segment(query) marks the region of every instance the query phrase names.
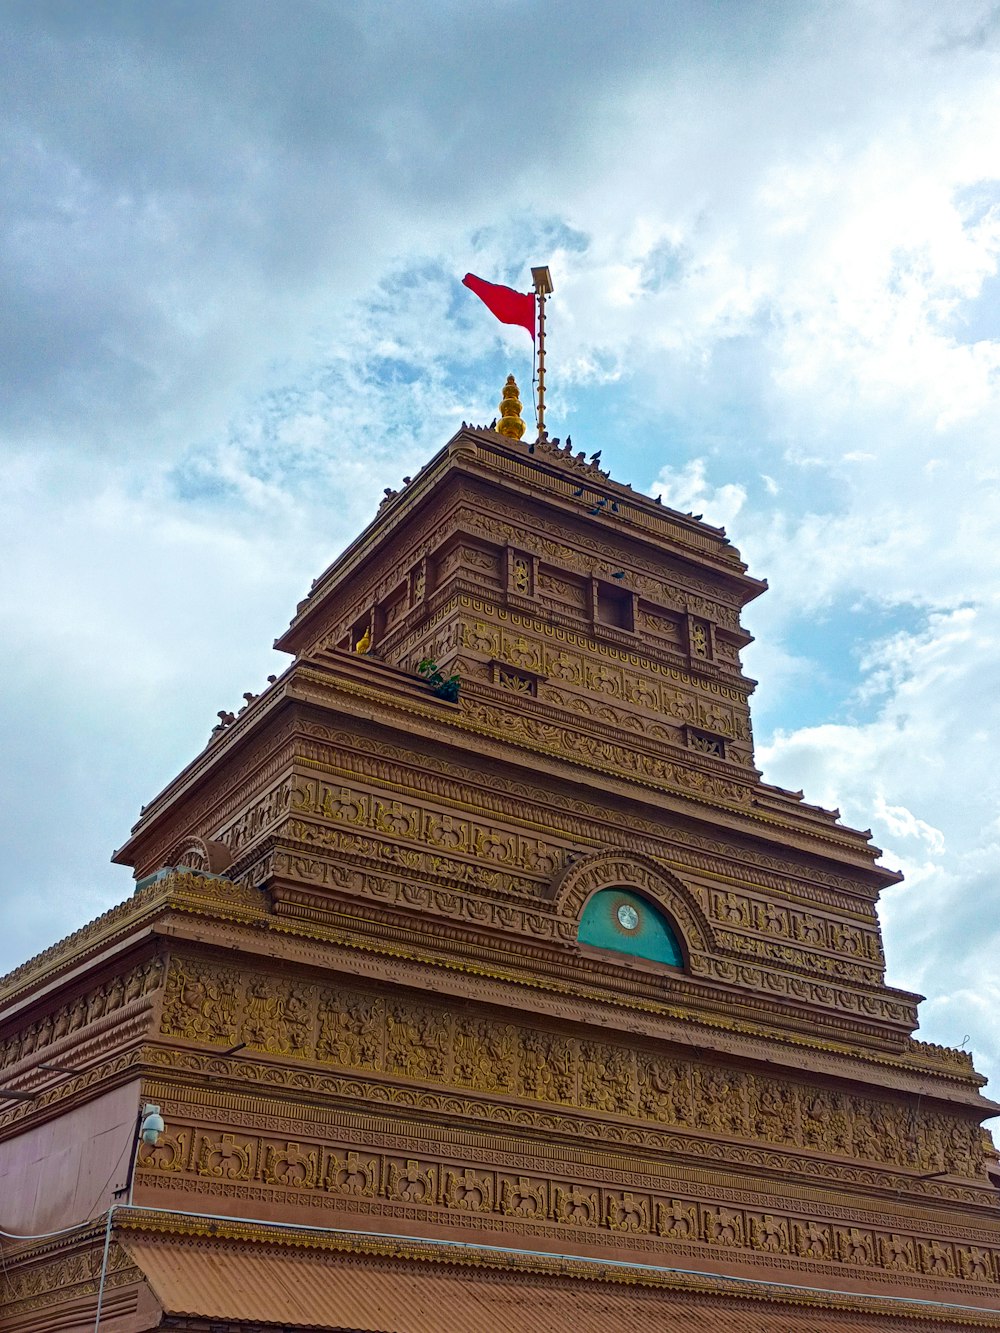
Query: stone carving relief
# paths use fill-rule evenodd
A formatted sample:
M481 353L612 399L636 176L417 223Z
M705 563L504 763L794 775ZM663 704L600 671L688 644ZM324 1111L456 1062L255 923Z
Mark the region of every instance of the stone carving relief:
M52 1045L83 1031L102 1020L109 1020L138 1001L157 992L163 983L164 965L161 959L154 958L68 1002L16 1032L0 1044L0 1068L7 1069L32 1055L39 1055Z
M294 1050L287 1025L270 1021L263 1025L250 1009L249 995L276 997L269 1014L281 1011L281 998L295 990L280 978L257 975L246 977L206 963L175 959L171 963L162 1021L163 1034L227 1045L243 1040L250 1047L341 1068L388 1075L435 1086L472 1089L481 1094L504 1095L702 1133L731 1140L755 1141L795 1152L810 1151L904 1169L939 1170L971 1179L983 1174L983 1147L978 1124L945 1113L924 1111L917 1116L910 1104L821 1090L790 1079L753 1074L718 1063L664 1055L618 1041L579 1040L525 1025L456 1013L442 1004L383 999L360 989L304 987L299 991L307 1010L298 1020Z
M912 1273L943 1282L990 1284L1000 1281L1000 1253L986 1244L934 1238L840 1220L670 1195L611 1184L598 1185L506 1169L502 1165L429 1160L419 1155L398 1156L378 1149L230 1134L194 1128L182 1132L182 1156L168 1156L143 1146L138 1164L146 1179L178 1169L206 1180L227 1179L298 1194L339 1196L347 1205L379 1209L379 1200L411 1211L436 1224L473 1225L492 1216L505 1226L531 1234L557 1234L559 1229L582 1230L609 1243L617 1236L742 1251L750 1257L787 1256L840 1268Z
M299 779L291 792L291 809L295 814L317 816L331 823L428 845L454 857L465 855L491 866L521 869L539 877L547 877L565 863L569 853L533 837L514 832L498 834L495 826L486 820L432 810L415 801L391 800L343 785L336 787L317 779ZM319 840L315 828L304 824L295 824L288 832L306 842Z
M675 762L648 751L607 740L571 726L556 723L542 712L538 716L468 697L463 700L463 716L488 734L619 776L657 786L666 786L699 798L745 806L750 804L752 788L747 781L711 774L686 762Z
M552 540L527 532L518 516L511 510L512 523L489 517L477 511L461 511L458 521L500 545L516 544L526 549L560 571L567 571L590 578L600 573L603 562L619 559L619 551L612 544L596 540L586 552L571 544L574 536L566 529L565 540ZM653 603L681 613L694 612L732 631L740 630L738 609L719 600L718 586L692 576L681 576L677 571L649 566L649 573L635 572L629 581L634 590ZM502 514L505 507L499 504L495 512Z

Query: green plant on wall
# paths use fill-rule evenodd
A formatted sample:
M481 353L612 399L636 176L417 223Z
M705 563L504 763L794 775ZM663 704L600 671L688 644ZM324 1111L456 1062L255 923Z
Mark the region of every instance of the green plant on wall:
M418 663L417 672L424 677L436 696L451 702L457 701L461 685L461 677L456 674L446 677L434 661L425 658Z

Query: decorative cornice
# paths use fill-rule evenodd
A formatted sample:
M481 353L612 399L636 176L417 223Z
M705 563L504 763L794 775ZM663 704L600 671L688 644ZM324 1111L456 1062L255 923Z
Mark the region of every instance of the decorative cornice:
M1000 1328L1000 1311L919 1299L880 1301L877 1294L830 1290L818 1291L786 1282L726 1278L721 1275L650 1265L622 1263L482 1245L447 1245L413 1238L345 1230L309 1231L257 1222L190 1217L180 1214L135 1212L116 1220L116 1230L127 1252L130 1236L152 1243L220 1246L245 1252L250 1262L255 1248L282 1249L295 1253L349 1254L365 1259L396 1263L428 1263L451 1268L531 1274L627 1286L639 1286L726 1298L734 1311L751 1303L867 1315L884 1314L895 1322L900 1318L917 1318L932 1327Z

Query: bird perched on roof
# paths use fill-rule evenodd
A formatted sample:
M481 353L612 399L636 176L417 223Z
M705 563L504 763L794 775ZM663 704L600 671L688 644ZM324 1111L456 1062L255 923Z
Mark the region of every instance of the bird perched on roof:
M611 506L611 512L618 513L619 509L617 502L612 501Z
M612 578L617 580L621 580L625 578L625 571L620 570L612 573Z
M602 450L598 450L590 456L589 461L591 465L595 465L599 462L601 458Z
M580 497L584 494L585 488L583 487L578 488L572 493L574 497Z
M566 448L567 450L571 449L572 445L571 436L567 433L566 442Z
M490 429L495 431L497 424L497 419L495 416L490 425Z

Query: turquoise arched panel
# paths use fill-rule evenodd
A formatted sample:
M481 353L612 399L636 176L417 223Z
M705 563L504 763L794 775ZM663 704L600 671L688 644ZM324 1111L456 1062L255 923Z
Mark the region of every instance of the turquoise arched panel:
M683 966L683 955L675 933L661 912L641 896L623 889L609 888L598 891L589 899L580 921L578 939L582 943L675 966Z

